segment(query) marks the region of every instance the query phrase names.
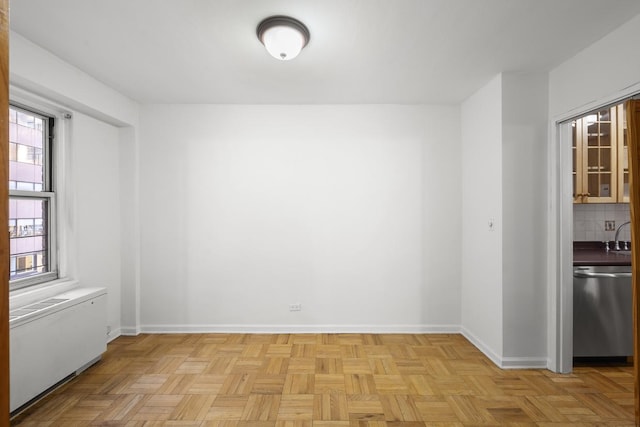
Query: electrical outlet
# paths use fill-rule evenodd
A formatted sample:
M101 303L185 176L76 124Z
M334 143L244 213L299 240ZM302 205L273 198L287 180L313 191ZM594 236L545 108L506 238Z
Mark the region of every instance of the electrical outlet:
M289 304L289 311L301 311L301 304L299 303L295 303L293 304Z
M615 229L615 221L611 220L605 220L605 231L614 231Z

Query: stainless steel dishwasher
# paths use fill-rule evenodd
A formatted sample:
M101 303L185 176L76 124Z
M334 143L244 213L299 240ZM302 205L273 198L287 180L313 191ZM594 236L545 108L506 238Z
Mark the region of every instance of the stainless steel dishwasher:
M573 343L574 357L602 357L629 356L633 355L632 299L631 266L575 266L574 271L573 288Z

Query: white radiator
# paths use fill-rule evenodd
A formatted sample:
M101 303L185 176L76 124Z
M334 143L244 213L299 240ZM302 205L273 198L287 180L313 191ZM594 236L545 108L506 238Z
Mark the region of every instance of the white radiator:
M10 310L10 410L14 411L22 406L65 378L82 370L99 359L106 349L107 334L106 288L78 288L55 296Z

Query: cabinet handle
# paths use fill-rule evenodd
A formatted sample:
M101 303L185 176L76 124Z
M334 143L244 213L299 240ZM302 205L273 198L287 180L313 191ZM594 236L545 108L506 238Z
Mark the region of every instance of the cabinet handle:
M597 272L599 273L588 272L574 271L573 276L577 278L632 278L632 273L623 272L611 273Z

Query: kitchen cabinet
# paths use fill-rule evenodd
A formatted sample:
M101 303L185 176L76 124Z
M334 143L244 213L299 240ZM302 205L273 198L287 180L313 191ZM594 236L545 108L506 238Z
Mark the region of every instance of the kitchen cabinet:
M628 184L629 180L628 167L628 156L623 104L606 108L575 120L572 127L573 175L574 203L609 203L628 202Z

